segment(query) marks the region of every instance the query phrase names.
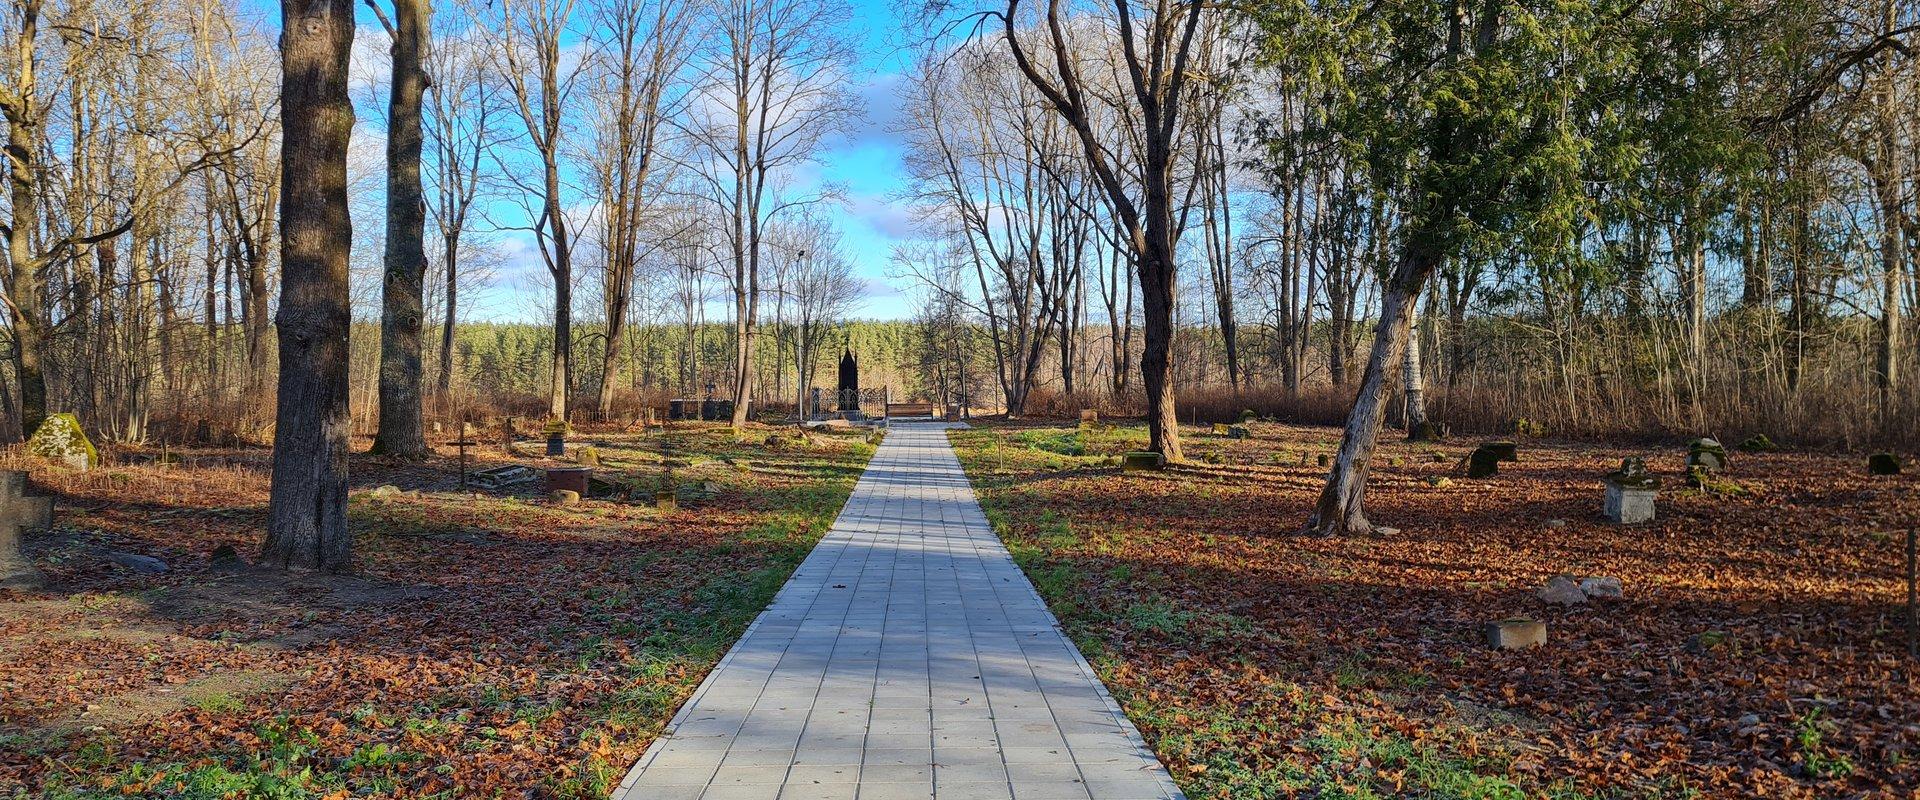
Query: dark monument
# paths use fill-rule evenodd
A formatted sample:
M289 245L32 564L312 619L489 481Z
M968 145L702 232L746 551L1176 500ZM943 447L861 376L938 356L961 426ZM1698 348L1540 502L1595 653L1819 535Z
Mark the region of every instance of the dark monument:
M848 348L839 364L837 389L838 411L859 411L859 388L857 360Z

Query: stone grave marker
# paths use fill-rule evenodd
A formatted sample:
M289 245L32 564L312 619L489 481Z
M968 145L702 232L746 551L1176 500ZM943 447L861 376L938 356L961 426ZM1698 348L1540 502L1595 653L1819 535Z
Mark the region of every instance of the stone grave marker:
M1228 426L1227 431L1228 438L1233 439L1252 439L1250 428L1244 424L1236 425Z
M1608 520L1617 524L1637 524L1652 521L1656 515L1655 502L1661 483L1659 479L1648 472L1643 457L1630 457L1623 460L1619 469L1603 477L1605 488L1604 513Z
M49 416L27 442L26 449L31 454L52 460L73 469L83 471L99 464L98 452L85 434L76 416L70 413L57 413Z
M1122 466L1124 471L1145 471L1160 470L1165 468L1165 458L1161 453L1149 451L1127 452L1123 458Z
M52 525L52 497L28 495L28 473L19 471L0 471L0 586L24 588L38 585L40 574L25 557L20 547L23 530L30 528L46 528Z
M1510 441L1496 441L1485 443L1476 448L1469 456L1467 476L1471 478L1488 478L1498 474L1498 463L1503 462L1517 462L1517 443Z
M1903 464L1900 458L1893 453L1883 452L1870 455L1867 464L1869 473L1875 475L1900 475L1903 470Z
M1097 410L1092 408L1081 409L1079 419L1081 424L1096 424L1099 420L1099 414Z
M1709 436L1693 440L1689 445L1689 452L1686 464L1690 472L1697 468L1709 474L1713 474L1724 470L1727 460L1727 449L1720 443Z
M1524 649L1544 645L1546 641L1546 628L1543 622L1525 618L1513 618L1485 624L1483 630L1489 645L1495 649L1508 650Z
M472 479L475 485L485 488L499 489L512 485L532 481L540 476L532 469L519 465L506 465L482 470L473 474Z

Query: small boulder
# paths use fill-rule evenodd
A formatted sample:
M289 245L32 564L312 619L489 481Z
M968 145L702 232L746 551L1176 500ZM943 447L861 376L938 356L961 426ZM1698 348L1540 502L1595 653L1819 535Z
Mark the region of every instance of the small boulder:
M1579 581L1578 587L1588 599L1620 599L1624 597L1622 581L1618 578L1609 576L1593 576L1584 578Z
M1228 438L1235 439L1251 439L1252 435L1248 426L1242 424L1228 426L1227 431Z
M1552 518L1547 520L1544 524L1546 528L1557 530L1566 528L1568 524L1566 520L1557 518Z
M1704 437L1690 441L1687 463L1690 472L1697 467L1708 473L1716 473L1724 470L1728 459L1726 448L1714 438Z
M1588 596L1574 579L1568 576L1560 575L1552 578L1541 588L1536 591L1536 596L1545 602L1571 606L1585 604L1588 600Z
M1544 623L1535 620L1523 618L1515 618L1489 623L1483 626L1483 631L1490 647L1501 650L1518 650L1544 645L1546 641L1546 627Z
M1748 437L1737 446L1740 450L1748 452L1770 452L1778 449L1777 445L1767 436L1763 433L1758 433Z
M1899 456L1888 452L1874 453L1869 456L1867 463L1869 473L1873 475L1900 475L1903 470L1903 463Z
M367 492L366 496L371 499L384 500L395 498L401 496L402 492L397 486L390 484L386 484L377 487Z
M1442 489L1451 487L1453 483L1450 478L1445 476L1431 475L1426 477L1425 481L1431 488Z
M575 451L575 462L583 466L597 468L601 466L600 456L597 449L592 446L581 446Z
M549 492L548 499L551 504L558 506L570 506L578 504L580 500L580 496L578 492L572 490L560 489Z
M109 560L120 566L138 573L147 574L159 574L168 571L168 566L164 561L148 556L117 551L106 554Z
M85 434L76 416L71 413L56 413L47 416L41 425L26 442L25 449L27 453L54 461L75 470L84 471L101 463L98 451Z

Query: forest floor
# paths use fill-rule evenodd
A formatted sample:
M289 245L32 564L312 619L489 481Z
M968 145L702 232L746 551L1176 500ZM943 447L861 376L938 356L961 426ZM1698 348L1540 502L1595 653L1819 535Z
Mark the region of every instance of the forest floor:
M1300 535L1326 472L1314 457L1335 451L1339 430L1254 423L1252 439L1235 440L1196 428L1184 432L1189 465L1164 472L1121 472L1116 454L1145 446L1145 430L1131 423L1083 434L1058 424L998 425L951 434L992 521L1077 643L1194 800L1282 798L1920 797L1920 660L1906 656L1904 563L1905 531L1920 524L1920 479L1868 476L1861 456L1798 452L1733 453L1721 494L1684 488L1684 447L1626 448L1529 439L1494 478L1467 480L1457 465L1478 440L1410 445L1390 433L1372 468L1369 514L1397 534L1335 539ZM1603 521L1599 477L1635 454L1666 479L1657 522L1626 528ZM1534 591L1558 574L1619 577L1625 597L1566 607L1544 603ZM1520 652L1489 649L1480 625L1522 615L1548 624L1548 644Z
M816 432L805 439L754 427L744 441L718 426L678 426L664 435L582 433L572 442L596 445L606 475L629 480L644 503L589 499L571 507L549 504L538 480L499 491L460 490L452 447L421 465L354 457L354 574L347 576L299 575L213 562L212 553L225 543L250 560L265 529L266 451L184 451L181 464L112 466L81 473L35 465L35 484L58 494L55 531L28 535L27 550L47 579L41 592L0 592L0 797L604 797L830 525L873 449L858 432ZM476 449L474 469L502 464L562 465L533 455L542 443L525 441L511 457L496 443ZM670 465L680 498L677 511L656 511L652 499ZM113 561L113 552L157 557L167 571L145 574Z

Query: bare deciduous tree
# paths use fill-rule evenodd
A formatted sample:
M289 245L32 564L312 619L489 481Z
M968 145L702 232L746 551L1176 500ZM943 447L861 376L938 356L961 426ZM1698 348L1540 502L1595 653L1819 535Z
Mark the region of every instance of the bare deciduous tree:
M349 567L352 542L346 519L349 433L347 366L349 325L348 264L353 231L347 203L347 151L356 118L348 94L348 62L355 30L351 4L337 0L283 0L282 163L282 290L278 318L280 368L268 528L262 559L281 568L335 571Z

